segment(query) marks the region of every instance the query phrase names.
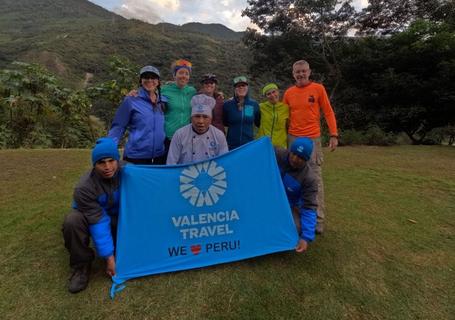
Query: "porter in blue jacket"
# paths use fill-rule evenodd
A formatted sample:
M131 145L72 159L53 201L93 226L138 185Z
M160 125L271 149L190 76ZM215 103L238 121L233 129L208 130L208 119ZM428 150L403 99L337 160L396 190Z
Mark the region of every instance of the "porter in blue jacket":
M63 234L66 247L70 255L70 265L73 270L69 286L69 291L75 293L85 289L88 283L88 279L91 263L94 258L94 253L90 246L90 237L92 239L98 255L106 260L106 272L112 277L115 273L114 246L116 235L119 206L120 169L119 162L120 156L115 142L109 138L100 138L92 151L92 158L93 168L82 177L74 190L72 210L65 218L63 225Z
M313 148L313 141L305 136L297 139L292 143L290 150L275 147L277 162L282 176L282 180L300 238L299 244L296 249L299 253L306 250L309 242L313 241L315 237L317 198L318 187L316 178L311 166L308 164Z

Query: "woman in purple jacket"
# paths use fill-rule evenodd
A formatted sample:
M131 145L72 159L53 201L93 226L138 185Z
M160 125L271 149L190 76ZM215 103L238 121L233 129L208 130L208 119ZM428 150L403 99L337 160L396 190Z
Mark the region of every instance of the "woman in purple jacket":
M204 94L214 98L216 102L215 106L213 110L212 125L220 130L225 134L225 129L223 123L223 111L224 97L222 93L217 91L218 81L215 74L204 74L200 80L201 86L200 94Z

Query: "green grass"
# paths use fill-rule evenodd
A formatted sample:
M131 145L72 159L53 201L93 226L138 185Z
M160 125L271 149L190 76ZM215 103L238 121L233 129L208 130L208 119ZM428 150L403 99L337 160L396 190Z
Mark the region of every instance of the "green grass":
M305 319L454 319L455 306L455 147L344 147L326 155L324 169L328 222L326 235L318 238L305 255L288 252L200 269L146 277L128 281L127 288L112 301L107 297L111 282L104 274L103 261L96 260L88 289L76 295L67 292L68 256L64 249L60 228L71 201L72 189L80 176L89 166L89 150L18 150L0 151L0 277L0 313L2 319Z

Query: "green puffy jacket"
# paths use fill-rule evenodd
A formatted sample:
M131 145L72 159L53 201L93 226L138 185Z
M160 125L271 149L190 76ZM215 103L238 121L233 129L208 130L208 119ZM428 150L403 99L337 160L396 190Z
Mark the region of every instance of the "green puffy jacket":
M193 87L188 85L182 88L180 88L174 83L163 86L161 91L162 95L167 97L168 100L165 115L165 130L167 138L171 139L176 130L190 123L191 113L191 99L196 93L196 89Z
M287 148L287 122L289 118L289 108L285 103L279 102L273 105L268 101L260 103L261 122L256 138L264 136L270 137L273 145L285 148Z

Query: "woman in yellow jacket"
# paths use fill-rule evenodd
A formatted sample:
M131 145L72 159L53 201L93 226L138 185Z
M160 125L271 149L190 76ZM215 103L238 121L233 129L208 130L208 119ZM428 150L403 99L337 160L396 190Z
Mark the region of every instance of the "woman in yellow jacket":
M262 92L267 99L267 101L260 103L261 122L256 138L267 136L271 138L273 145L285 148L287 148L287 132L289 117L289 109L287 105L279 101L279 90L277 85L273 83L269 83L263 87Z

